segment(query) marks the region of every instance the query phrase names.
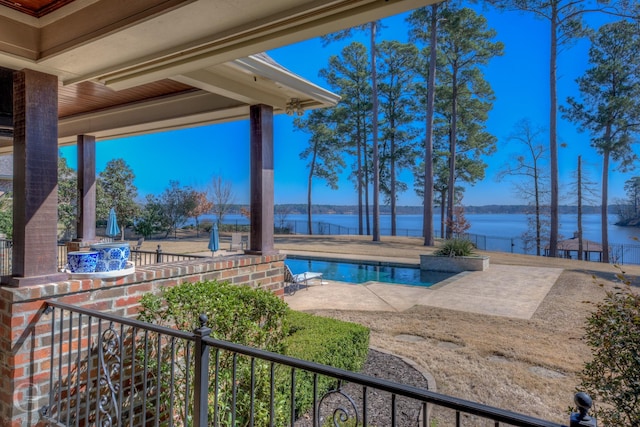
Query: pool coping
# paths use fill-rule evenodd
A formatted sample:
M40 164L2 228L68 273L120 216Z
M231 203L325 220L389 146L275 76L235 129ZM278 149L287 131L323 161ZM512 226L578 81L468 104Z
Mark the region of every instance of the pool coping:
M286 253L286 258L297 259L306 259L310 258L314 260L336 262L352 262L357 261L366 264L383 266L402 267L420 268L420 263L415 261L415 263L399 261L385 261L373 259L345 258L336 256L308 255L297 253Z
M336 281L324 286L311 286L307 292L300 292L284 299L295 310L357 310L389 312L401 312L416 306L425 306L483 314L524 319L530 319L564 270L560 268L492 264L488 271L463 272L430 287L399 285L390 286L380 282L367 282L363 287ZM363 260L388 262L402 264L412 264L411 260L380 258L357 255L335 256L311 252L291 251L287 255L306 256L312 258L334 258L341 261L358 261Z
M348 258L332 256L326 256L306 255L298 253L286 253L286 258L301 260L305 260L309 259L313 260L331 262L354 263L358 263L377 266L383 266L405 268L411 268L420 269L420 262L415 263L403 261L386 261L374 259L368 259ZM384 282L372 280L366 282L358 283L349 282L331 279L323 278L323 282L332 282L360 286L367 286L373 284L379 284L395 286L401 286L416 287L426 289L436 289L460 278L468 272L452 273L454 272L441 272L453 275L428 286L422 285L417 285L402 283L388 282Z

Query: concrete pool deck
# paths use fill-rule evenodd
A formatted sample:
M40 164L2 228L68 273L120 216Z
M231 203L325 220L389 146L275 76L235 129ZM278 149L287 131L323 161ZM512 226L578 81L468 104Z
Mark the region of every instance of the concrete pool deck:
M325 280L323 285L318 284L299 290L292 296L285 296L285 300L292 309L302 311L306 310L323 309L401 312L417 305L442 308L491 315L524 319L530 319L537 309L562 272L563 268L491 264L487 271L462 273L428 288L370 282L358 285ZM345 260L361 259L390 261L390 258L378 259L374 257L350 256L339 257ZM416 264L416 260L397 258L392 262ZM310 253L283 251L292 255L315 256ZM327 257L327 254L315 254L320 257Z

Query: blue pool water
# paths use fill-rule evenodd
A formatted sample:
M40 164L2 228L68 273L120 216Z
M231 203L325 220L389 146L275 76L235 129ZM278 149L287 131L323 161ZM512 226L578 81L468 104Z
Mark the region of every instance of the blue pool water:
M401 266L367 262L352 262L309 259L288 256L285 262L294 274L301 273L307 271L323 273L324 279L359 284L371 281L415 286L428 287L448 278L452 277L457 273L451 273L428 271L423 271L416 267Z

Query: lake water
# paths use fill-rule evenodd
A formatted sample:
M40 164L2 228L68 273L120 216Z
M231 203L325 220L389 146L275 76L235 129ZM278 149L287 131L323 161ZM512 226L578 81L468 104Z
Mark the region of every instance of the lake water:
M528 227L528 216L524 214L466 214L465 216L471 226L467 232L471 241L481 250L534 254L535 250L530 244L527 248L522 236ZM616 215L610 215L609 234L610 258L613 262L625 264L640 264L640 243L633 238L640 238L640 228L630 227L619 227L613 224L616 220ZM358 219L357 215L328 214L317 214L312 216L314 235L358 234L357 224ZM422 237L422 215L397 215L397 236ZM601 242L600 214L583 214L583 238L595 242ZM288 215L284 220L276 217L276 227L287 227L292 232L298 234L308 234L306 215ZM561 214L560 219L560 240L571 238L577 229L577 216L573 214ZM226 215L223 223L240 225L248 224L248 220L240 215ZM380 226L382 236L390 235L390 215L382 215ZM440 215L434 215L435 235L439 238L440 226ZM589 259L599 261L599 253L592 252ZM212 220L213 216L203 216L202 220Z
M519 239L528 227L527 220L528 216L523 214L465 214L466 219L471 225L469 233L504 239ZM324 234L338 234L330 226L341 227L345 229L343 233L357 234L358 215L328 214L317 214L312 216L312 222L328 224L324 227ZM609 243L625 244L636 243L632 238L640 236L640 229L633 227L618 227L613 224L616 220L616 215L609 215ZM422 236L422 215L397 215L397 235ZM588 214L583 216L583 238L598 242L601 240L600 214ZM562 239L572 237L577 228L577 216L573 214L561 214L560 218L559 231ZM306 226L306 215L288 215L285 221L286 225L301 233ZM381 235L390 235L390 215L382 215L380 221ZM240 215L226 215L224 222L229 223L247 224L248 220ZM434 215L434 224L439 235L440 215Z

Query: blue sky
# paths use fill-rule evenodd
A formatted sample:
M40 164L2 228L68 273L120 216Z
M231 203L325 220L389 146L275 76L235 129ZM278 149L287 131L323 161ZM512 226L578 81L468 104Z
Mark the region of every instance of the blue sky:
M485 70L485 77L491 84L497 98L486 126L498 139L498 152L485 160L489 165L484 180L466 189L464 205L523 204L508 181L497 182L496 175L515 150L507 146L506 140L518 120L528 118L535 125L548 129L549 102L548 97L548 23L516 12L501 13L491 10L481 10L498 34L497 39L505 44L504 56L495 58ZM96 168L99 173L110 159L123 158L134 171L140 196L162 193L171 180L203 190L207 189L213 177L221 176L224 180L232 183L237 203L249 203L249 121L243 121L115 140L100 141L96 144L97 160ZM275 203L306 203L307 161L299 158L307 143L308 135L293 129L293 117L279 115L274 118ZM589 135L578 133L574 125L566 122L559 115L558 140L564 147L559 149L561 204L575 204L572 196L562 200L562 194L568 194L579 154L583 156L585 170L591 180L600 184L602 158L589 146ZM350 41L334 43L324 48L318 38L267 52L280 64L307 79L326 87L318 75L319 70L327 66L329 57L338 53ZM580 41L560 54L558 65L558 99L561 105L568 96L578 94L575 80L587 66L588 42ZM357 203L356 193L346 171L340 181L338 190L330 190L321 179L315 181L312 192L314 204L334 204L353 205ZM407 41L405 14L385 19L378 41L385 39ZM610 176L609 201L624 197L624 181L640 172L623 174L613 172ZM409 183L409 190L400 196L399 205L419 205L423 202L414 194L411 173L405 172L400 177ZM76 167L76 147L66 147L61 150L72 167ZM356 34L356 38L368 45L365 33ZM549 137L545 134L542 142L546 145Z

